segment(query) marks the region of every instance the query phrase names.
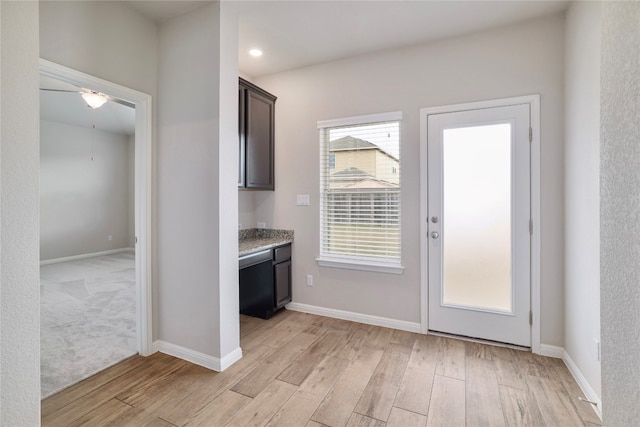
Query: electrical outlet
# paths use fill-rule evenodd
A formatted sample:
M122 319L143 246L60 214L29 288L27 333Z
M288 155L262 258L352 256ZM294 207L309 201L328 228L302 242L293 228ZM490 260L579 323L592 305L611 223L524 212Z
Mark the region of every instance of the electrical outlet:
M313 286L313 276L311 275L307 275L307 283L306 281L307 286Z
M112 235L108 235L108 241L112 241Z
M264 222L258 222L257 224L257 228L262 229L266 228L266 223Z

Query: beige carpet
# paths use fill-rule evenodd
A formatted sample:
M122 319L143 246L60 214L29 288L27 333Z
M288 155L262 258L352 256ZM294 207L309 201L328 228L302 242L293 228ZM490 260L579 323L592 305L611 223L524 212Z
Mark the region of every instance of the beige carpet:
M133 253L124 252L116 254L41 266L41 397L45 398L120 361L137 353L136 344L135 258Z

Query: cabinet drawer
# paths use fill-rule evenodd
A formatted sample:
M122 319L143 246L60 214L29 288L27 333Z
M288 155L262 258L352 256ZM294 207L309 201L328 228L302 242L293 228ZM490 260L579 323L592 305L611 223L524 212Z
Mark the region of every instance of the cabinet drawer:
M285 246L279 247L274 250L274 263L279 263L290 259L291 257L291 245L287 245Z
M266 250L244 256L239 258L239 268L242 269L267 261L271 258L271 250Z

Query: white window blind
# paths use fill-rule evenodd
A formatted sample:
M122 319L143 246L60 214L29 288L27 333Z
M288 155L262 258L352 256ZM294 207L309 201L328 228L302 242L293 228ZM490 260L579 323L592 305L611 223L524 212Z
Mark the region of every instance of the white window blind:
M401 265L400 195L401 191L400 169L400 125L401 113L387 113L375 115L328 121L318 123L320 136L321 228L320 259L368 265Z

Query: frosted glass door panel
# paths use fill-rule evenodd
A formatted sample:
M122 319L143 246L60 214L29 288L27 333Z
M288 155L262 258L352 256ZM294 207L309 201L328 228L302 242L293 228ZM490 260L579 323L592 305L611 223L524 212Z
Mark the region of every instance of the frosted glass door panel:
M442 230L443 260L442 300L443 305L460 306L491 311L512 312L511 206L512 132L510 123L448 129L443 130L442 140L443 218Z
M531 343L530 311L531 307L531 239L529 223L531 217L530 182L530 111L528 103L432 114L427 116L428 150L426 162L428 182L427 230L428 330L491 340L528 347Z

